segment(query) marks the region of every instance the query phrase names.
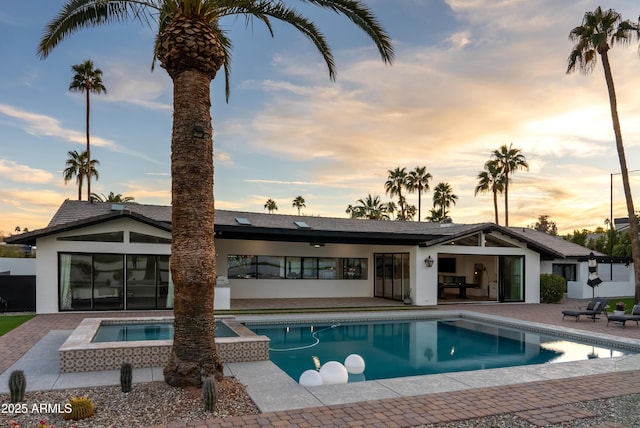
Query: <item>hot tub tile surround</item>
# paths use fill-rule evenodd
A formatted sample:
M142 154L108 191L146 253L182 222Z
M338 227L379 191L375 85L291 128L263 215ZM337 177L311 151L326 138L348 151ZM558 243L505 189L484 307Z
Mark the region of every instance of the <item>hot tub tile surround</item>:
M172 340L133 341L127 342L92 342L101 324L133 324L142 322L161 323L173 323L173 317L151 317L147 318L85 318L59 349L60 363L60 372L64 373L119 369L123 362L129 362L134 368L149 367L160 367L165 366L171 352ZM263 361L269 359L269 337L257 335L243 325L231 318L222 318L217 320L224 323L237 334L237 337L224 337L216 338L217 349L223 362Z

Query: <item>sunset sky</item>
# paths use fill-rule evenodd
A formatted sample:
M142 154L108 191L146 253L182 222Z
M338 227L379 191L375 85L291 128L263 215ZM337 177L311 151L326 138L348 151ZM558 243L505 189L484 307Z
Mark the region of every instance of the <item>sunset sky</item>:
M431 186L447 181L460 199L450 212L455 223L493 222L492 194L473 196L478 174L494 149L510 142L524 153L531 169L515 173L509 191L510 226L531 226L540 215L549 215L563 235L576 229L601 227L609 216L610 181L613 176L614 217L627 217L619 174L620 168L614 140L607 91L600 62L591 74L566 74L570 30L581 24L584 13L600 6L620 11L624 19L637 19L640 13L639 1L475 0L365 0L392 37L397 58L391 67L383 64L370 40L345 18L305 6L305 10L327 36L337 61L337 82L330 81L324 62L311 43L295 30L277 23L273 40L257 20L246 28L244 18L225 18L221 23L233 42L230 103L225 103L222 72L212 83L216 208L262 212L268 198L276 200L281 214L297 213L291 202L300 194L306 201L305 215L346 217L345 208L370 193L389 201L383 190L389 168L425 166L433 177ZM85 96L67 91L73 76L71 66L90 58L101 71L108 94L92 95L92 157L100 161L98 181L91 184L97 194L119 193L146 204L170 204L170 143L172 115L172 83L159 64L151 71L154 30L137 22L84 30L68 38L44 61L35 52L45 24L56 15L63 1L31 0L0 2L0 231L7 235L17 228L42 229L65 199L78 199L75 181L65 185L61 176L69 150L85 150ZM610 54L628 166L631 171L640 170L640 59L637 40L629 46L616 45ZM640 179L639 171L630 174L637 210ZM432 205L432 192L423 196L423 217ZM501 225L504 212L502 197L499 202ZM408 199L417 205L416 193Z

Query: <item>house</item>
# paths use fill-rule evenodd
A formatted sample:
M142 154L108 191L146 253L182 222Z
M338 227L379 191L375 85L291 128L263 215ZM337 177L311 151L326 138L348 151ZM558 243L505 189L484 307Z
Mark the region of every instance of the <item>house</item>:
M470 225L366 220L272 214L217 210L215 214L216 260L218 280L215 303L216 309L227 309L231 299L353 297L378 297L402 301L409 298L414 305L431 306L451 301L539 302L539 274L555 271L557 265L574 265L576 282L586 282L586 260L591 250L531 229L507 228L489 222ZM173 288L169 266L171 234L171 208L167 206L103 203L65 200L46 227L12 237L11 242L37 246L37 313L66 311L164 309L173 307Z

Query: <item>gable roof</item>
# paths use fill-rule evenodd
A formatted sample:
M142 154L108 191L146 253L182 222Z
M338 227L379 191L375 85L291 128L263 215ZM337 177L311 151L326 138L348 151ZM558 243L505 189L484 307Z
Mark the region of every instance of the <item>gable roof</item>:
M497 232L525 243L533 250L548 258L587 257L591 250L560 238L530 229L520 228L509 228L490 223L466 224L444 224L428 222L405 222L272 214L222 210L215 210L215 230L217 238L301 242L403 245L417 245L429 247L482 232L486 233ZM10 237L6 242L34 245L38 238L126 217L171 232L171 207L130 203L119 204L65 200L45 228Z

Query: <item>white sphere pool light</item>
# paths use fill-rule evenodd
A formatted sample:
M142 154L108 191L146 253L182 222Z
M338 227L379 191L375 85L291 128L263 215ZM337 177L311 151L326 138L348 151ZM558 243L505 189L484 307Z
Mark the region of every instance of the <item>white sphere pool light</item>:
M302 373L299 379L299 384L306 387L314 386L318 386L323 384L323 379L320 374L320 373L315 370L307 370Z
M347 369L348 373L355 374L362 374L365 369L365 361L360 355L356 354L351 354L346 357L344 364L345 368Z
M329 361L320 368L319 374L322 378L324 385L341 384L346 384L348 381L348 371L344 365L336 361Z

